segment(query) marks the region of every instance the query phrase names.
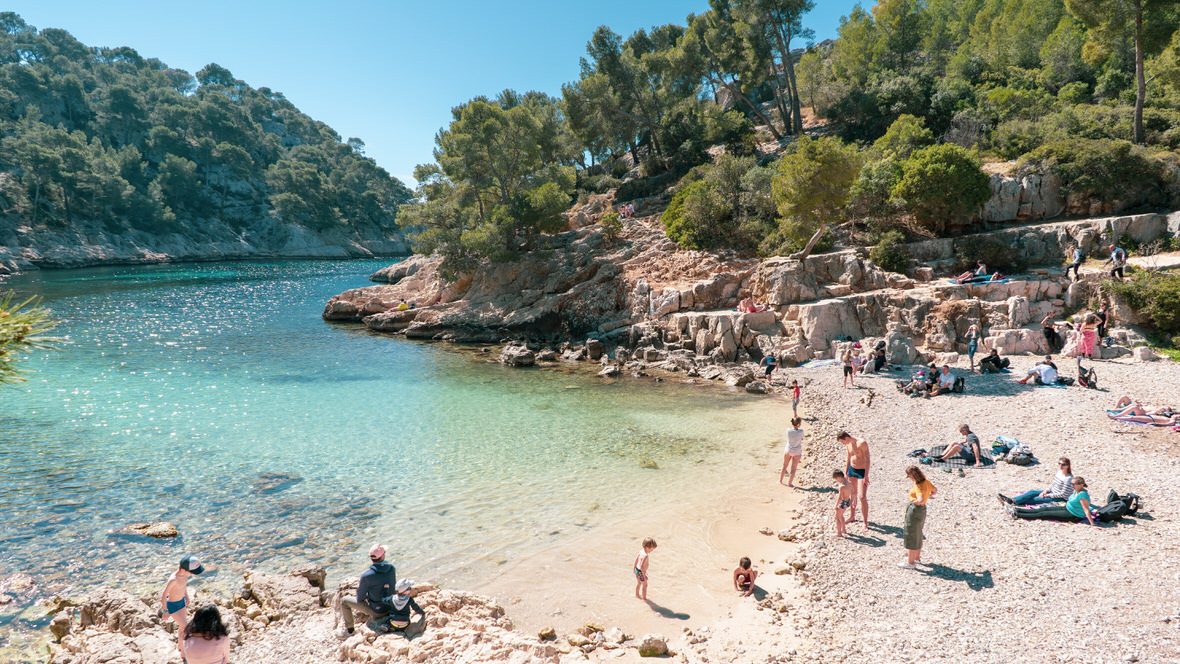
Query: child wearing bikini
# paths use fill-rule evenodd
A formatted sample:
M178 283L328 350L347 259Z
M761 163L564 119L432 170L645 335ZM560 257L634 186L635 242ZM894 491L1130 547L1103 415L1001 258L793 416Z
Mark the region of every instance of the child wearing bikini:
M853 498L853 493L852 488L843 471L838 470L834 470L832 476L838 490L837 501L835 508L836 529L838 537L843 537L846 533L846 527L845 510L851 506Z
M748 596L753 593L755 586L755 581L758 574L757 570L753 569L751 561L748 557L741 557L739 564L734 570L733 577L734 588L744 596Z
M187 591L187 582L192 575L199 575L204 571L204 567L196 556L189 555L181 559L178 570L169 577L160 599L165 618L174 620L178 626L178 649L184 657L183 641L188 622L187 617L187 607L189 603L189 597Z
M647 599L646 595L648 584L648 577L647 573L649 561L649 553L657 547L656 541L650 537L646 537L642 543L642 550L636 557L634 564L634 572L637 582L635 592L636 597L646 601Z

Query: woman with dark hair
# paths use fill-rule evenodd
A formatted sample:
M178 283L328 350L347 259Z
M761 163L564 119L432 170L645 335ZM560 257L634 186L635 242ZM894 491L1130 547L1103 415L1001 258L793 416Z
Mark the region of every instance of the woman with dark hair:
M921 551L923 540L923 530L926 513L926 504L929 498L937 494L937 488L932 485L917 466L909 466L905 472L907 477L912 480L914 485L909 492L909 502L904 520L904 545L907 551L907 561L898 565L903 568L912 570L920 560Z
M1043 505L1031 507L1019 507L1012 505L1007 506L1009 513L1015 518L1032 520L1045 519L1051 519L1070 522L1086 521L1091 525L1098 525L1091 513L1090 501L1085 480L1075 475L1071 481L1073 494L1065 505Z
M228 664L230 660L230 641L227 630L215 605L210 604L201 607L195 611L183 635L185 661L189 664Z
M1006 504L1018 506L1045 504L1068 500L1073 492L1071 483L1073 478L1071 463L1068 458L1062 457L1059 461L1059 470L1049 488L1042 491L1036 489L1027 491L1013 498L1008 497L1002 494L997 494L1000 501Z

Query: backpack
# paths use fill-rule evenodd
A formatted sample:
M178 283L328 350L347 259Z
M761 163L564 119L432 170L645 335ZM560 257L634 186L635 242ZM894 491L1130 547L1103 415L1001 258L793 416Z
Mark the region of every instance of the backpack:
M1074 378L1066 376L1058 376L1056 383L1060 385L1070 386L1074 384L1075 380Z
M964 393L965 389L965 379L960 376L955 378L951 391L955 393Z
M1022 466L1027 466L1032 464L1035 459L1031 452L1023 450L1014 450L1006 456L1005 461L1010 464Z
M1113 489L1107 494L1107 504L1118 502L1124 503L1126 510L1122 515L1135 515L1140 507L1140 498L1138 495L1131 493L1126 494L1120 497Z
M1120 520L1125 515L1129 513L1129 507L1123 500L1117 500L1110 502L1094 511L1098 520L1105 523Z
M1095 370L1093 368L1087 369L1079 367L1079 373L1078 382L1081 386L1093 389L1097 389L1097 378Z

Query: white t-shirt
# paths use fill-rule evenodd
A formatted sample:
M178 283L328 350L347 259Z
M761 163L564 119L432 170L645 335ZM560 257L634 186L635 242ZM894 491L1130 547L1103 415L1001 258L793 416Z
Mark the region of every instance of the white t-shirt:
M938 384L940 388L949 388L953 387L955 376L949 371L945 373L940 372L938 376Z
M801 456L802 452L802 445L804 437L804 432L800 429L789 429L786 431L788 444L786 452L788 454Z
M1038 364L1032 369L1039 375L1041 382L1046 384L1055 382L1058 376L1056 370L1051 366L1047 364Z

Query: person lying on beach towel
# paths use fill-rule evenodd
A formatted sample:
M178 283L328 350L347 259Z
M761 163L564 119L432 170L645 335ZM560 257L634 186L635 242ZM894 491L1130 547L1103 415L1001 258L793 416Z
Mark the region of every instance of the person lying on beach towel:
M1146 406L1140 402L1131 402L1129 397L1123 396L1116 403L1116 408L1113 410L1106 410L1107 414L1113 418L1125 416L1140 416L1161 415L1167 417L1180 412L1180 410L1170 406L1164 406L1156 407Z
M1169 416L1159 415L1120 415L1118 416L1108 413L1109 418L1117 421L1129 423L1148 424L1160 426L1173 426L1180 425L1180 414L1174 414Z

